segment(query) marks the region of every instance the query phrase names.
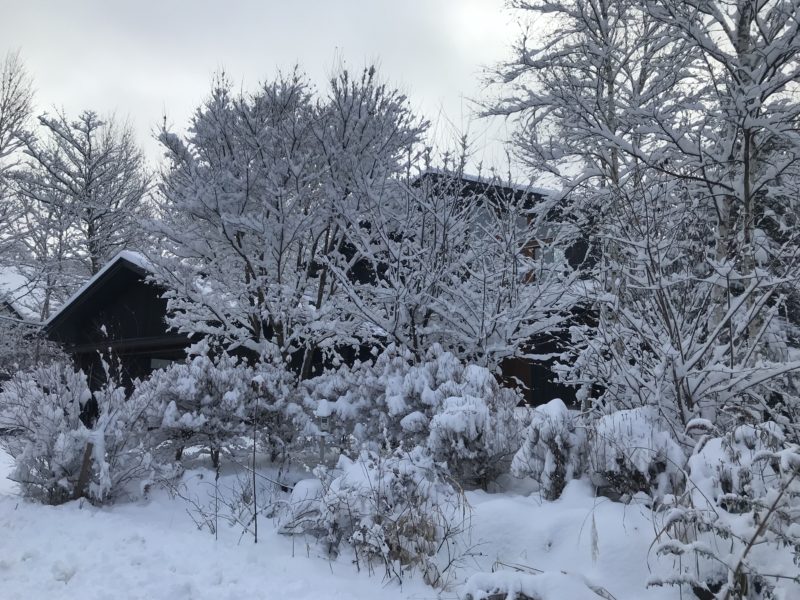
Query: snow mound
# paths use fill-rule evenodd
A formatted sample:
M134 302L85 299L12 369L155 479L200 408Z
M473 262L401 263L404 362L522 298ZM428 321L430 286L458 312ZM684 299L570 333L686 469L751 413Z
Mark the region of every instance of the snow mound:
M511 572L497 572L495 573L481 573L471 576L465 587L465 600L486 600L498 598L516 600L521 597L527 600L562 600L566 598L573 600L597 600L600 596L590 589L580 577L561 572L547 572L535 575Z

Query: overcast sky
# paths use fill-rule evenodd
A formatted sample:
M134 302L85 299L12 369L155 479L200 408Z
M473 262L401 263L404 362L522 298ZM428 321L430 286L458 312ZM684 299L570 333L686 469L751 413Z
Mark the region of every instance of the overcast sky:
M159 153L151 133L164 114L177 127L184 128L193 109L206 96L213 73L223 67L233 80L249 88L298 62L316 84L323 85L338 63L344 61L353 71L376 61L383 76L408 94L414 106L439 125L440 136L452 136L455 130L469 129L483 149L473 159L501 166L505 160L498 139L505 135L503 125L472 121L469 99L480 97L482 70L506 56L519 28L501 0L235 0L139 0L126 2L91 0L0 0L0 52L19 49L35 81L37 112L63 107L71 115L85 107L131 120L150 159L156 159Z

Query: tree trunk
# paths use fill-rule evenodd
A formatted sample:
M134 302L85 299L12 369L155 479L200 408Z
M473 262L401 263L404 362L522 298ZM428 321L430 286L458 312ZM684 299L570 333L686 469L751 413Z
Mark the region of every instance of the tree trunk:
M87 442L85 448L80 471L74 497L76 499L86 496L86 489L88 485L91 473L93 446L94 446L93 442Z

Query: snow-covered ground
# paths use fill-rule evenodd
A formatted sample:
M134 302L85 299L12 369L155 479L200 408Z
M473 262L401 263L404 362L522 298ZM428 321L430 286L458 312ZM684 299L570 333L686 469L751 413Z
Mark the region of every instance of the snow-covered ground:
M99 509L84 503L73 502L57 507L42 506L19 500L7 484L0 495L0 596L3 600L64 599L198 599L282 598L298 600L327 598L345 600L384 598L430 598L436 595L420 582L412 582L406 586L384 585L380 579L357 573L351 564L325 561L310 554L303 542L282 536L269 529L256 546L248 539L239 540L239 532L223 527L217 542L208 532L197 530L186 511L186 502L157 490L149 500ZM10 465L7 455L0 454L0 462L6 470Z
M593 497L589 485L581 481L572 481L559 500L552 502L540 500L535 493L529 497L478 492L468 494L474 508L473 523L473 536L482 554L476 565L480 571L491 571L493 567L508 570L513 566L533 573L541 571L567 575L567 579L605 589L617 599L677 598L677 589L645 589L649 575L646 565L648 550L654 534L649 509L643 506L625 505ZM597 600L597 595L585 588L585 598ZM553 599L575 597L571 595L552 595Z
M546 600L595 600L600 598L589 586L602 587L618 600L678 598L677 589L646 589L648 548L654 532L647 509L593 498L589 487L574 481L557 502L543 502L534 494L469 492L468 496L473 512L469 552L459 563L452 589L441 593L424 585L418 577L401 585L358 570L344 555L334 562L321 558L312 541L278 535L272 523L264 520L258 545L246 537L240 539L240 530L222 526L219 540L194 526L185 501L162 490L153 491L149 499L102 508L74 502L58 507L41 506L21 500L5 477L12 465L8 456L0 453L0 596L3 600L58 599L203 599L276 598L296 600L315 599L395 599L460 598L466 590L464 584L475 572L499 570L516 579L515 568L528 573L547 572L527 579ZM186 474L196 479L202 470Z

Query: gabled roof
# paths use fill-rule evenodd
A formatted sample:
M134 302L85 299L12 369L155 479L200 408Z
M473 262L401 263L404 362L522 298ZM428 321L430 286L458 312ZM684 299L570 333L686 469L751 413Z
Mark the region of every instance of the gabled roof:
M505 180L498 176L486 177L474 175L466 173L458 173L444 169L434 168L429 168L416 177L414 181L420 181L427 178L455 179L466 184L482 188L492 188L505 191L519 195L523 195L528 194L541 197L550 197L557 196L558 192L552 189L530 185L524 185Z
M45 331L49 331L58 326L62 321L70 316L77 308L97 294L109 280L122 270L130 271L142 277L149 275L152 271L150 264L146 257L138 252L123 250L110 259L97 273L83 284L43 325Z

